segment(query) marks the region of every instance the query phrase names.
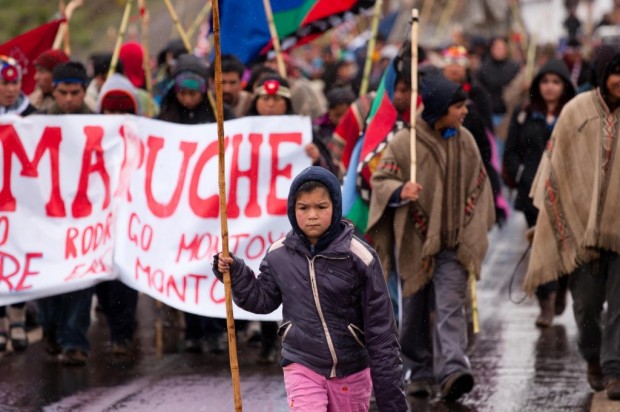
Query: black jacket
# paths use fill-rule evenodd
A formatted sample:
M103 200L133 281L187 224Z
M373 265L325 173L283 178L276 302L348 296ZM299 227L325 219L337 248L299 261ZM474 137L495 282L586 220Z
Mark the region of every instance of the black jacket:
M162 104L162 107L158 119L161 120L181 124L194 124L215 123L217 119L214 111L209 101L207 93L200 104L195 108L190 110L181 105L174 94L174 87L166 96ZM234 119L234 115L228 106L224 106L224 120Z
M545 74L552 73L559 75L563 79L565 94L561 105L566 103L575 93L574 88L571 82L568 70L562 61L554 59L546 63L539 71L533 80L530 90L530 105L522 109L515 109L510 124L504 154L504 160L510 176L517 183L517 197L515 201L515 208L525 213L528 225L532 226L536 219L537 211L529 197L529 193L541 159L552 133L554 124L547 124L546 114L534 108L544 106L544 101L540 93L540 81Z
M313 248L295 223L287 236L272 245L261 263L258 277L236 256L230 270L234 301L239 307L254 313L270 313L282 305L283 322L278 332L282 340L282 358L287 362L298 363L328 378L343 377L370 367L377 405L381 411L407 411L404 389L398 334L383 272L376 252L353 235L353 225L340 220L341 201L338 180L329 172L319 167L310 167L293 181L289 198L289 217L297 188L306 180L327 181L335 212L330 227ZM214 267L215 275L221 276Z
M482 63L478 73L478 79L483 86L487 89L490 97L492 112L494 114L504 114L507 110L502 96L504 87L506 87L518 73L520 69L519 65L515 62L511 60L504 60L500 61L487 57Z

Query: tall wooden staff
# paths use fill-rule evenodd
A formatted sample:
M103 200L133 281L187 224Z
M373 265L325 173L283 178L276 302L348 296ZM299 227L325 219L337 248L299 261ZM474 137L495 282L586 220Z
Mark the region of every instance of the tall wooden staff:
M220 207L222 242L222 257L229 257L228 233L226 201L225 160L224 130L223 121L223 101L222 80L220 34L219 8L217 0L212 0L214 41L215 59L215 78L216 98L217 102L216 109L216 114L218 130L219 154L219 185ZM234 397L235 411L242 412L242 401L240 387L234 319L232 304L232 294L230 274L229 271L225 271L223 275L225 290L225 294L228 338L229 346L229 357Z
M368 45L364 68L363 73L362 81L359 94L361 96L365 95L367 92L370 74L372 66L372 59L374 54L377 35L383 0L377 0L375 4L374 13L371 28L371 33Z
M83 5L83 0L71 0L65 7L64 1L62 0L59 3L59 10L62 17L63 15L66 21L60 24L57 34L54 40L52 48L59 50L64 40L64 50L67 55L71 54L69 38L69 22L75 9Z
M171 4L170 0L164 0L175 27L188 53L192 52L191 44L186 33L181 24L172 4Z
M152 98L152 93L153 89L150 59L149 48L149 22L150 22L148 10L146 6L146 0L138 0L139 11L141 20L141 41L144 55L143 56L143 67L145 74L145 83L146 89L150 97ZM146 112L147 116L149 117L153 116L154 109L152 100L148 98L148 106Z
M275 53L276 53L276 59L279 73L282 78L287 79L286 70L284 62L282 55L280 43L279 38L275 24L271 7L270 0L263 0L264 7L272 40Z
M437 45L441 40L441 38L444 34L453 16L457 4L457 0L449 0L448 3L442 13L439 20L438 25L435 31L432 44Z
M132 4L133 0L127 0L124 12L119 30L116 41L115 47L113 52L111 61L107 76L109 78L115 73L119 58L120 49L121 47L123 38L127 29L129 18L131 12Z
M186 32L188 39L191 39L204 20L211 10L211 3L212 2L208 1L198 14L192 23L189 27Z
M410 130L410 155L411 159L410 172L410 181L415 184L416 180L417 163L416 140L416 123L417 111L418 87L418 33L419 25L418 8L413 8L412 13L411 40L411 94L410 117L410 121L411 125Z

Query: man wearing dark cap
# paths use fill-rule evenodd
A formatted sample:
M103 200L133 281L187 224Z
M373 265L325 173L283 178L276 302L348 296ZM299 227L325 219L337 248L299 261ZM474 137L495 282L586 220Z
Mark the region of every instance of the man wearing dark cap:
M93 288L85 289L40 299L39 304L41 321L47 346L48 353L58 357L62 364L68 366L84 366L88 359L89 344L87 336L87 332L90 325L90 312ZM52 72L53 94L56 101L47 113L55 115L72 114L92 114L84 102L85 91L87 82L86 70L82 64L77 62L68 62L57 65Z
M47 114L89 114L93 113L84 103L86 87L88 80L85 68L80 62L66 62L55 67L52 73L53 94L55 101L54 105L47 112Z
M462 125L467 110L465 93L459 85L439 75L428 76L422 84L423 111L416 124L417 173L415 182L410 181L411 157L410 129L406 128L397 133L387 147L371 179L372 193L367 232L381 258L386 273L395 268L399 273L402 289L402 313L401 340L402 352L412 361L411 380L407 390L411 396L430 397L434 385L439 383L443 399L454 401L473 389L474 382L469 360L466 354L467 336L464 308L469 273L479 276L488 245L487 232L495 221L492 190L474 138ZM434 311L434 323L430 318Z
M41 54L35 61L36 73L35 72L36 89L28 96L31 103L38 110L44 112L48 111L54 104L52 78L52 72L56 66L69 61L69 57L61 50L48 50Z
M620 151L618 143L620 120L620 47L607 45L600 48L595 58L597 88L593 90L579 94L564 106L558 118L532 187L535 206L539 208L532 245L532 252L525 281L525 289L532 294L538 286L567 275L573 302L573 310L578 330L578 349L587 364L587 381L594 391L606 390L608 399L620 401L620 286L620 232L618 224L620 213ZM606 303L607 309L604 317L602 312Z

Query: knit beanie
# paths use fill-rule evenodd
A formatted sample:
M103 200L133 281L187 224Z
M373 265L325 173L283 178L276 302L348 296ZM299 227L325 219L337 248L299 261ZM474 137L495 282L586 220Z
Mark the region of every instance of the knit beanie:
M135 99L127 92L120 90L112 90L106 94L103 98L101 102L101 112L128 113L133 114L137 114L137 104Z
M186 53L181 55L178 57L172 74L175 76L183 72L193 72L206 79L208 78L208 69L206 64L200 59L196 55Z
M206 93L207 89L206 80L201 76L193 72L185 71L187 72L182 72L176 75L174 79L175 85L175 89L177 92L184 89L189 90L199 91L201 93Z
M52 79L53 85L57 85L59 83L78 83L85 87L88 81L86 72L85 68L81 63L77 62L69 61L58 65L53 69L52 74Z
M441 75L438 74L425 77L421 85L422 100L424 105L424 109L422 113L422 118L432 127L440 117L447 113L449 107L453 104L466 100L467 96L460 85L447 79Z
M341 104L344 104L348 106L352 104L355 99L355 95L350 89L346 88L334 88L327 93L326 97L328 104L328 108L332 109Z
M44 52L37 57L34 62L35 66L38 66L50 72L52 72L56 66L62 63L68 62L69 58L62 50L51 49Z
M140 88L144 86L145 82L145 74L143 66L144 52L141 44L137 42L127 42L121 48L119 54L119 60L123 63L124 74L132 83L135 87Z
M0 55L0 80L7 83L12 83L21 81L22 76L22 72L21 68L19 64L14 58L4 55Z

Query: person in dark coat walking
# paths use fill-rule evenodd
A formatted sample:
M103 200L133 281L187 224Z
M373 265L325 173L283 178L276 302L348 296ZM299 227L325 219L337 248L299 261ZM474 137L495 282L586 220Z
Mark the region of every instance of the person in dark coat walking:
M495 37L491 42L489 48L489 53L483 60L478 73L478 79L488 91L491 101L491 107L493 115L499 119L506 113L506 106L502 96L503 90L518 73L520 69L518 63L510 59L508 55L508 48L506 39L499 37ZM496 124L500 121L495 120Z
M332 173L320 167L313 166L302 171L292 182L288 198L288 216L293 229L285 237L272 244L261 264L258 278L238 257L214 257L214 272L221 280L223 272L230 270L234 301L239 306L253 313L270 313L282 305L283 322L278 332L282 340L282 362L288 403L292 411L368 411L372 388L380 411L407 411L397 330L382 268L377 253L353 234L353 225L342 220L342 201L339 181Z
M552 59L541 68L533 80L530 90L530 103L521 109L515 110L511 120L504 155L507 174L516 185L517 193L514 208L524 213L529 228L535 227L538 211L529 195L540 161L550 138L558 116L566 103L575 96L575 90L567 67L562 60ZM535 324L540 327L550 327L554 316L563 313L566 305L567 277L563 277L558 281L549 282L538 287L536 293L541 311Z

